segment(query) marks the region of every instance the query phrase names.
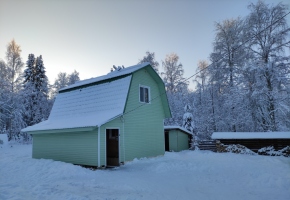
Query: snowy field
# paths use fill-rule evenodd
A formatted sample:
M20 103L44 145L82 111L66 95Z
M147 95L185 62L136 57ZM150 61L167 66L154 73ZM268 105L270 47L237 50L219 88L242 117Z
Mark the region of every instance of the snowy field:
M215 153L204 151L186 151L178 153L167 153L163 156L154 158L134 160L118 168L105 170L98 170L94 171L70 164L66 163L42 159L32 159L31 156L32 145L8 145L4 143L0 148L0 200L13 199L46 200L63 199L75 200L80 199L148 199L152 200L157 199L174 199L223 200L227 199L236 200L290 200L290 158L280 157L237 155L229 153Z

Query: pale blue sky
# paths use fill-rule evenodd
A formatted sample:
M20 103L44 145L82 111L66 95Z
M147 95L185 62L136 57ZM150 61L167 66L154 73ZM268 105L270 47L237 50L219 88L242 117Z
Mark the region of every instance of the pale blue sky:
M167 54L174 52L178 54L185 71L185 78L195 73L198 60L207 59L212 50L212 44L214 37L214 22L220 22L226 19L246 16L249 12L246 6L251 2L256 2L256 0L151 0L144 1L134 0L54 0L47 1L43 0L0 0L0 58L5 59L5 53L7 44L13 37L22 49L22 57L25 63L29 54L33 53L37 56L42 55L50 83L53 83L59 72L71 73L76 69L80 74L81 79L91 78L108 73L113 65L119 65L130 66L135 64L144 56L146 51L155 52L156 59L160 64ZM267 4L282 2L289 5L289 0L265 0ZM288 14L287 20L290 26L290 18Z

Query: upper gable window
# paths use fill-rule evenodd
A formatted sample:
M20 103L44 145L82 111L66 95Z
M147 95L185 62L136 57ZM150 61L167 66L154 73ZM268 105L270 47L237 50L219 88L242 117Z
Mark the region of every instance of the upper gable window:
M139 101L143 103L149 103L150 95L150 87L141 85L139 87Z

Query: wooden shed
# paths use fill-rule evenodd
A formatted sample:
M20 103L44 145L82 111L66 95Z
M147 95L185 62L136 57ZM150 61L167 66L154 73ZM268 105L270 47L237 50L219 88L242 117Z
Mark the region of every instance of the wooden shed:
M286 146L290 146L290 132L214 132L212 135L212 139L218 140L223 144L227 145L234 144L239 144L245 146L255 152L264 147L273 146L275 150L280 150L286 147Z
M120 67L106 75L81 81L60 90L57 96L48 120L22 130L22 132L27 132L33 136L33 144L32 157L50 159L67 162L75 164L100 167L107 166L115 166L135 158L158 156L164 154L164 134L163 119L172 117L169 107L166 95L159 95L165 93L165 88L162 80L149 63L144 63L137 65L125 68Z
M178 152L183 150L187 150L190 148L190 144L192 137L192 133L184 128L179 126L164 126L164 130L165 146L165 151L171 151Z

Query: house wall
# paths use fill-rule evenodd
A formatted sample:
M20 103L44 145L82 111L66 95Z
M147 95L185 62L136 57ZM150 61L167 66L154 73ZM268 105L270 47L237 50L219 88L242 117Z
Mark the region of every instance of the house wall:
M100 145L100 166L105 166L107 165L106 158L106 129L119 129L119 162L125 162L124 157L123 145L124 143L123 138L124 140L123 133L123 125L122 121L120 117L117 118L101 126L101 131L100 136L101 140Z
M178 140L179 144L178 147L178 151L187 150L189 149L189 145L188 138L189 136L186 134L180 131L178 135Z
M33 145L32 158L41 158L50 159L76 164L84 165L97 166L98 156L97 152L98 150L98 143L97 130L87 132L77 132L55 133L33 134Z
M168 131L169 137L169 151L173 151L177 152L178 150L178 142L177 144L178 138L178 134L176 130L170 130Z
M163 82L159 79L157 83L152 76L157 76L151 67L147 67L133 73L128 96L124 111L125 115L121 118L119 117L100 126L100 136L98 137L98 129L88 132L81 132L81 131L61 133L62 132L34 134L33 137L34 142L33 147L33 158L44 158L62 161L76 164L96 166L106 166L106 129L111 128L119 128L119 162L131 161L135 158L152 157L164 154L165 150L163 119L171 114L165 97L157 98L148 104L139 102L139 85L150 86L150 99L154 98L165 92ZM100 152L98 153L98 144L100 145ZM101 140L98 143L98 138ZM98 155L101 157L98 159Z
M178 152L180 151L189 149L188 139L188 135L182 132L183 131L175 130L169 130L169 150L172 151Z
M131 84L127 101L125 109L124 122L124 133L122 137L124 137L124 149L121 151L126 161L134 160L134 158L151 157L165 154L164 132L163 125L163 120L165 116L161 98L157 98L148 104L140 103L139 100L139 85L142 85L150 87L150 99L154 98L160 95L160 93L164 93L164 90L162 91L159 90L160 85L155 81L150 74L150 69L153 70L152 68L144 68L134 73L132 77ZM161 80L159 84L163 84Z

